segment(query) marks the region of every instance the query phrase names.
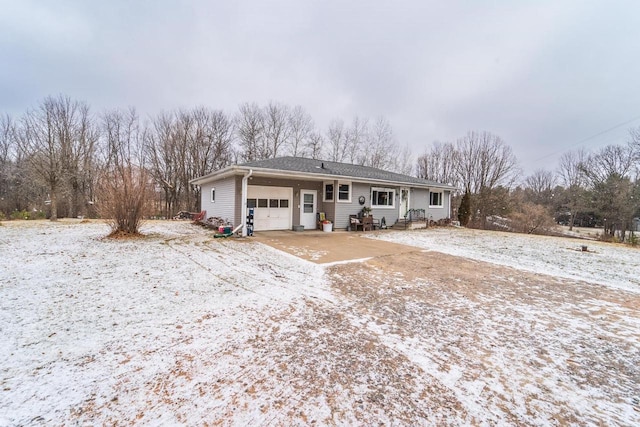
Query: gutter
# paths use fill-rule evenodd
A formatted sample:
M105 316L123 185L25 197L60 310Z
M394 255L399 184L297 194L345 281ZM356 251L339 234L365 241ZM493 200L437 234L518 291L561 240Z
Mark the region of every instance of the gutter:
M246 224L247 210L248 181L249 177L253 174L253 170L249 169L248 173L245 174L242 179L241 202L242 203L241 208L241 221L240 221L242 229L242 236L245 237L247 236L247 228Z
M285 177L295 179L301 179L317 181L326 181L339 180L385 185L393 185L427 189L432 188L454 191L458 190L458 187L432 182L420 183L392 180L356 177L343 175L337 175L325 173L318 173L262 168L249 168L239 165L232 165L220 171L214 172L202 177L191 180L190 183L196 185L201 185L210 181L221 179L244 172L252 174L255 172L257 176ZM318 171L324 170L319 167Z

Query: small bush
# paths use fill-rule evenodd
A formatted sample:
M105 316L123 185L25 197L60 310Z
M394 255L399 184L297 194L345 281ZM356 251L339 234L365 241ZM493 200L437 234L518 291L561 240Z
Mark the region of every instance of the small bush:
M31 217L30 211L23 210L21 211L15 211L11 213L11 219L16 220L29 220Z
M140 235L139 230L149 206L150 185L147 173L144 169L128 166L116 168L106 173L99 189L100 201L99 212L111 228L110 236L115 237L135 236Z
M549 213L543 206L530 203L525 203L520 206L518 210L510 216L512 231L529 234L550 234L555 226L555 223L552 217Z

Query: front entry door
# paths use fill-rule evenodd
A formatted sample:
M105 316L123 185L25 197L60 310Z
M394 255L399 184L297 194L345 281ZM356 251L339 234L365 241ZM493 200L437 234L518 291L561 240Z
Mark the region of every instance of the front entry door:
M409 209L410 204L409 203L409 195L410 193L409 188L403 187L400 190L399 216L399 217L403 219Z
M300 190L300 225L303 225L305 230L312 230L317 228L316 219L316 208L317 190Z

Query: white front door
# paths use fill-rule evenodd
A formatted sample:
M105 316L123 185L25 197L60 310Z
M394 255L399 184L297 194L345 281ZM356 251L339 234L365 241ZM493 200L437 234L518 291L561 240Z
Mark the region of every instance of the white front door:
M405 214L408 212L410 204L409 203L409 197L410 193L409 188L403 187L401 187L400 190L399 216L399 217L404 219Z
M316 208L317 190L300 190L300 225L304 226L305 230L312 230L317 228Z

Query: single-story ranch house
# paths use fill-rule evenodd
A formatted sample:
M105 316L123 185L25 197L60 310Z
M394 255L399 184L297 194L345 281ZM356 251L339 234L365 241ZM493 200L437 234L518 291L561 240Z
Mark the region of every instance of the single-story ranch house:
M219 217L227 220L237 226L243 224L249 208L254 208L254 230L290 230L295 226L303 225L305 230L317 228L317 213L322 212L333 222L336 229L346 229L350 222L350 215L358 214L364 206L370 207L374 218L384 218L387 224L392 225L410 209L424 209L426 218L436 220L450 217L451 193L455 187L404 175L364 166L294 157L281 157L234 165L195 179L190 182L201 187L201 209L206 211L208 217ZM246 236L246 225L242 233Z

